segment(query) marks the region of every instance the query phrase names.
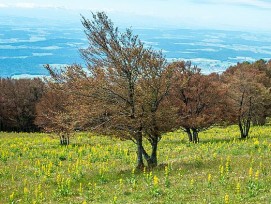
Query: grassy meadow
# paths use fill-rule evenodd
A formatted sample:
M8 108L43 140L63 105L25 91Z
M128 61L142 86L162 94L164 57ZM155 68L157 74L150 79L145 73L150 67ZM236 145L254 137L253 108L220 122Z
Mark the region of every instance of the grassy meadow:
M159 166L152 170L145 169L141 172L134 170L136 159L136 146L130 141L126 141L105 137L99 137L86 133L78 133L71 141L71 146L60 146L58 139L46 134L32 133L0 133L0 203L111 203L271 203L271 126L253 127L249 139L245 140L239 140L239 133L236 126L231 126L227 128L213 128L199 134L200 144L189 144L187 136L181 132L167 133L159 143L158 158Z

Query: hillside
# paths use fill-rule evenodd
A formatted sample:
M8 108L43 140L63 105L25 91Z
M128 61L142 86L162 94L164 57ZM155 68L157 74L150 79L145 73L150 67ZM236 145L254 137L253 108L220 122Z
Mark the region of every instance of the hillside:
M46 134L8 133L0 133L0 203L268 203L271 199L271 187L270 153L271 149L270 126L258 127L253 127L250 138L246 140L239 140L239 132L236 126L225 128L213 128L200 134L200 144L190 144L185 134L181 132L167 133L159 144L158 156L159 166L152 171L147 170L140 172L134 170L136 154L136 149L132 143L106 137L100 137L87 133L77 133L68 147L59 145L59 139Z

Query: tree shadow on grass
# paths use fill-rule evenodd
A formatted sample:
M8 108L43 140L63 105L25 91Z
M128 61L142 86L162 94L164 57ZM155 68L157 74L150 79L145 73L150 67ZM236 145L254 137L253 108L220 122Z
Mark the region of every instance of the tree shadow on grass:
M214 143L224 143L222 142L228 143L233 142L235 140L237 141L242 140L246 140L239 137L222 138L219 136L208 139L207 139L203 137L201 138L199 135L199 143L195 143L189 142L188 138L179 137L173 138L175 139L166 140L162 140L161 143L172 144L179 144L190 145L195 144L195 145L199 144ZM254 137L252 136L247 139Z
M234 138L219 138L205 139L199 142L200 145L200 143L204 144L209 143L215 143L213 144L220 143L232 143L234 141L243 141L250 140L254 138L259 138L256 136L252 135L246 138L242 138L238 137Z
M202 143L202 144L211 143L217 144L218 143L229 143L234 141L235 140L241 140L241 138L211 138L213 139L208 139L200 140L199 144Z
M171 144L182 144L188 146L188 147L194 145L192 146L197 145L211 143L211 144L224 143L231 143L235 140L236 141L242 141L247 139L237 138L212 138L210 139L203 139L198 142L200 143L194 143L190 142L187 140L181 139L183 140L173 140L167 141L164 143ZM252 138L251 136L250 138Z
M167 163L161 163L157 168L158 170L163 169L167 166L173 166L174 171L175 170L179 170L178 169L182 170L186 172L193 173L194 171L206 169L213 169L215 165L216 166L219 166L220 164L220 160L215 160L203 161L205 160L199 161L186 161L178 160L176 161L175 161Z
M165 169L165 167L173 167L174 171L176 171L179 169L183 170L186 172L188 172L193 173L194 171L206 169L213 169L215 165L216 166L219 166L220 164L220 160L218 159L216 160L211 160L207 161L203 160L199 160L187 161L177 160L169 162L163 162L159 164L156 167L152 168L145 167L145 170L144 169L138 170L138 169L134 171L134 174L137 175L143 174L144 172L155 172L164 171ZM116 175L118 177L128 176L128 177L132 174L133 170L133 168L126 168L118 171Z

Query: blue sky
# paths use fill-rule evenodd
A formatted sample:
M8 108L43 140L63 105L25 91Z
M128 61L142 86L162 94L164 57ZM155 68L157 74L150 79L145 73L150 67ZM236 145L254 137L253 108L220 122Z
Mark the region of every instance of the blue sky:
M266 31L271 31L271 0L139 0L135 1L121 0L78 0L74 1L68 0L60 0L56 1L50 0L19 0L0 0L0 16L16 16L40 18L47 18L53 20L67 20L80 23L80 13L87 16L89 11L106 11L111 18L120 26L144 27L183 28L197 28L237 30Z

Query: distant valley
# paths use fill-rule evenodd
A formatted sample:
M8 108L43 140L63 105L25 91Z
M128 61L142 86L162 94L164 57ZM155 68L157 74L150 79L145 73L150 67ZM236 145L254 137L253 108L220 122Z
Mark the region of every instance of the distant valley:
M134 31L146 45L151 46L156 49L161 49L165 55L169 60L183 59L184 60L191 60L193 64L198 65L204 73L215 72L220 72L224 70L229 66L238 62L247 61L254 61L259 59L263 59L267 60L271 58L271 35L269 34L229 31L205 30L179 29L172 30L164 29L133 29ZM44 64L50 64L55 67L64 66L68 64L76 63L85 64L80 56L79 49L87 47L87 40L81 27L40 26L31 27L27 26L0 25L0 77L14 77L14 78L49 75L43 67Z

